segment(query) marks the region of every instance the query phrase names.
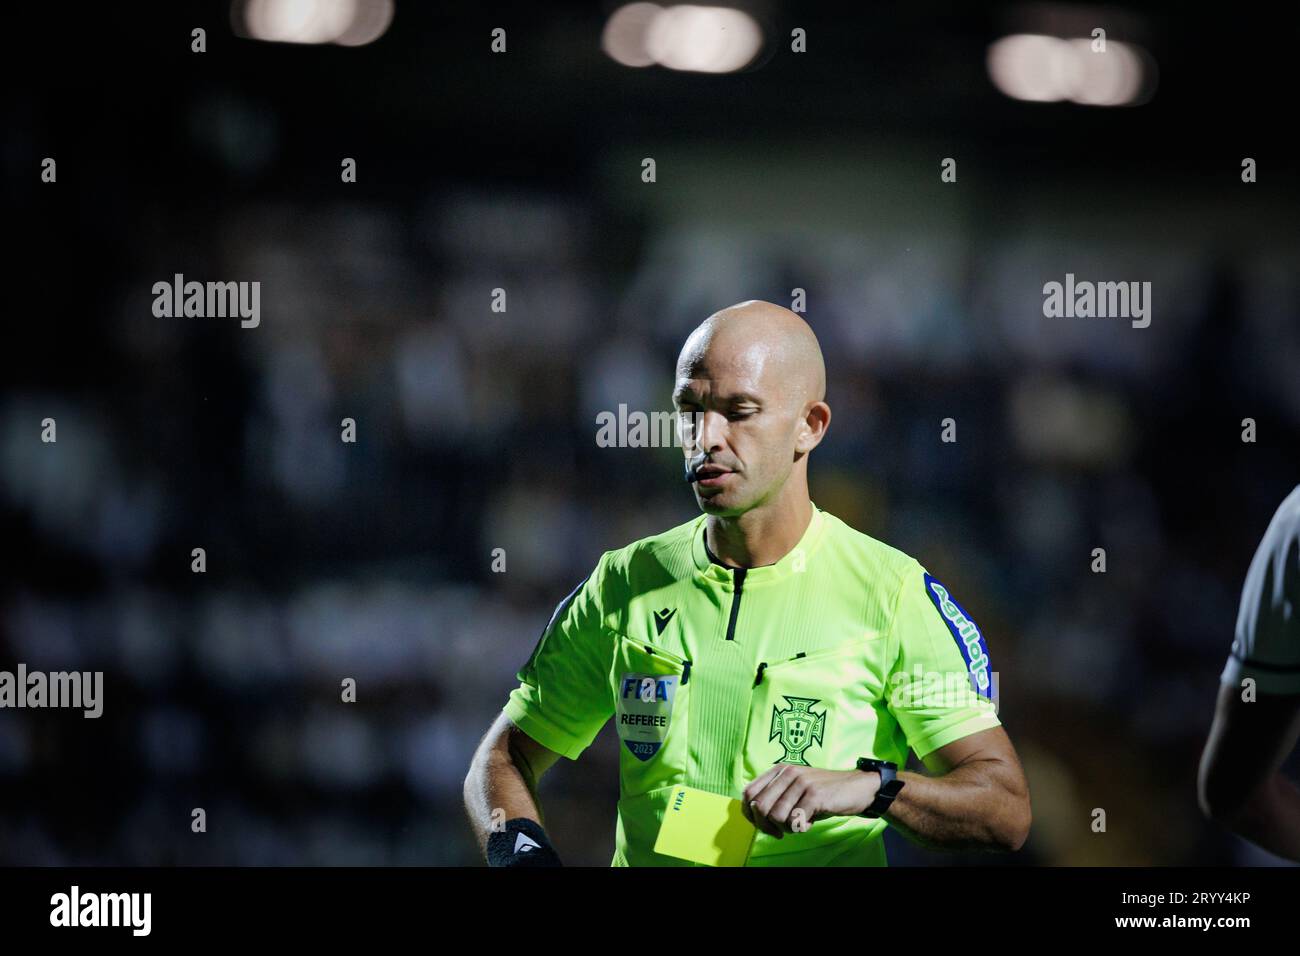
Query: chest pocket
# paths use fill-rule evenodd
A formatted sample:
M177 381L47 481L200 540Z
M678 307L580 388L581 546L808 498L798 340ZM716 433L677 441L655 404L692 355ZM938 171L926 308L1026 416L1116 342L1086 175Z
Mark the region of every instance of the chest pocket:
M688 749L687 742L691 691L690 678L691 661L650 643L621 636L611 675L615 706L615 726L619 737L621 790L625 798L685 782Z
M841 770L853 769L857 758L874 754L881 743L893 736L886 707L883 675L886 641L881 633L771 663L761 662L756 671L743 756L742 778L748 782L778 762Z

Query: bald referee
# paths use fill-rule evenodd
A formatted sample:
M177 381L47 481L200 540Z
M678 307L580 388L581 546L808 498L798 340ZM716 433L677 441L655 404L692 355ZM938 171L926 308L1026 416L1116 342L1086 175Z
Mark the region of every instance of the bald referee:
M603 554L590 574L555 609L498 718L482 739L464 783L467 814L491 866L555 866L562 858L544 831L537 782L560 755L576 761L611 717L619 735L620 785L613 866L693 866L653 850L673 788L683 785L739 799L757 830L747 861L748 866L885 866L882 834L888 824L927 848L1016 850L1025 842L1030 824L1030 801L1022 767L993 707L993 671L984 635L955 597L913 558L849 527L810 501L808 459L830 426L823 358L814 332L800 316L770 303L749 300L712 315L690 334L678 358L674 399L682 432L686 474L703 514L690 522ZM910 749L929 773L904 771Z

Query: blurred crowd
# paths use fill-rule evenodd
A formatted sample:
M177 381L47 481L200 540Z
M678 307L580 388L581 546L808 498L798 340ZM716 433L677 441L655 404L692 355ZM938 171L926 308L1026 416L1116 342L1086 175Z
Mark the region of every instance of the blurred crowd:
M891 863L1191 864L1263 861L1199 817L1194 776L1249 559L1274 507L1300 479L1300 273L1294 248L1228 247L1136 229L1123 240L1060 229L1022 208L989 223L957 220L796 228L739 214L659 216L557 191L499 191L464 184L409 203L251 200L216 209L201 232L160 206L140 210L129 262L101 324L95 387L7 390L0 408L3 532L19 562L0 591L0 668L104 671L104 717L30 710L0 712L0 864L475 864L480 860L462 811L461 786L474 748L503 703L552 609L608 550L690 519L696 512L673 448L598 448L600 411L669 409L674 357L687 332L711 312L748 297L789 304L800 288L827 359L832 429L810 465L813 500L855 527L913 555L947 584L984 630L1000 680L1001 716L1027 767L1034 798L1034 833L1022 854L993 860L923 851L889 835ZM612 852L618 752L609 726L579 763L560 762L541 785L548 827L567 862L606 865ZM1041 286L1065 276L1153 282L1153 324L1138 330L1122 319L1044 318ZM246 330L233 318L154 319L150 287L178 272L199 280L261 280L262 325ZM57 421L57 443L39 440L44 417ZM206 833L192 831L194 808L206 810ZM356 703L340 700L346 678L356 681ZM1244 418L1256 421L1257 441L1242 441ZM355 443L341 440L343 419L355 420ZM951 417L957 441L940 440Z

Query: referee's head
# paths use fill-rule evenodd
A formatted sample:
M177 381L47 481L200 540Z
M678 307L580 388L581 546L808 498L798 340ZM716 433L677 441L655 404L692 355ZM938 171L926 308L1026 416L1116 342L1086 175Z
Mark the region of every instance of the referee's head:
M693 487L701 509L711 515L731 518L762 507L784 509L808 498L806 459L824 435L832 415L825 399L825 366L818 341L810 326L796 313L766 301L750 300L729 307L710 316L690 334L678 358L674 396L687 464L695 466Z

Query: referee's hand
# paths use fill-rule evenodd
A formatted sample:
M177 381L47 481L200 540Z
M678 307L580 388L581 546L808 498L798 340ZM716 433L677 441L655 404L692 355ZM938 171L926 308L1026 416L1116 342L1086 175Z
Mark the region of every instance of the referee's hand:
M880 775L855 769L847 771L829 770L779 762L745 787L741 803L746 817L761 831L780 839L787 833L806 832L814 821L833 816L862 814L873 801L880 784Z

